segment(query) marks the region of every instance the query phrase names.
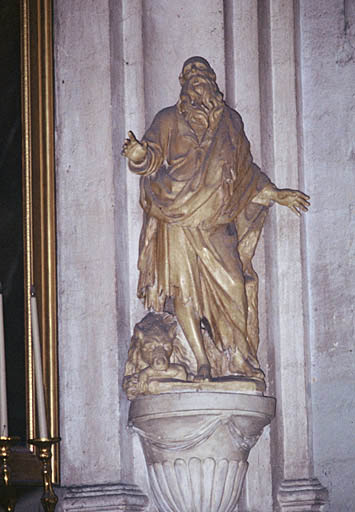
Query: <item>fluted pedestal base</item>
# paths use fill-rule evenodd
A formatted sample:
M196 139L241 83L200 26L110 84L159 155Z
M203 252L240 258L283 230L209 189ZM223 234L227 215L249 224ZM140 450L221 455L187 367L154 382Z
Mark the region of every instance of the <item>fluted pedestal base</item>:
M256 443L264 428L274 416L275 400L258 394L246 394L226 392L186 392L142 397L133 401L130 410L130 423L140 436L147 465L151 489L159 512L185 512L193 510L197 512L233 512L237 504L248 465L247 460L249 452Z

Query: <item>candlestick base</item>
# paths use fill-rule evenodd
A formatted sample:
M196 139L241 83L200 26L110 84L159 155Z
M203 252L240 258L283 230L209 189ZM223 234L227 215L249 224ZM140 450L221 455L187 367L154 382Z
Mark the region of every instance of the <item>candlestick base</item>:
M15 510L16 500L16 495L15 488L11 485L10 476L10 468L8 464L8 459L10 455L11 451L11 447L17 443L21 439L16 436L11 437L5 436L0 436L0 447L1 469L1 481L0 504L6 512L12 512Z
M58 501L58 497L54 492L51 479L51 459L52 455L51 450L52 445L58 443L60 440L59 436L55 438L38 438L27 441L38 448L38 457L42 464L43 486L43 494L41 500L42 505L45 512L54 512Z

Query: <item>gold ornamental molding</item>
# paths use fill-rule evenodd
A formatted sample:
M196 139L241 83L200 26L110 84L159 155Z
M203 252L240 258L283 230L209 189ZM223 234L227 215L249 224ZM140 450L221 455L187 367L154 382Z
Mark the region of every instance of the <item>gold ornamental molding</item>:
M49 434L53 437L59 436L58 400L57 327L56 275L56 236L55 203L54 132L53 49L52 45L53 29L51 0L21 0L21 24L22 108L22 140L24 224L24 269L26 353L27 417L27 438L36 438L35 386L33 370L33 359L31 339L30 290L32 282L36 286L43 350L43 366ZM52 465L53 482L59 483L59 451L57 446L53 450ZM28 452L28 456L34 455Z

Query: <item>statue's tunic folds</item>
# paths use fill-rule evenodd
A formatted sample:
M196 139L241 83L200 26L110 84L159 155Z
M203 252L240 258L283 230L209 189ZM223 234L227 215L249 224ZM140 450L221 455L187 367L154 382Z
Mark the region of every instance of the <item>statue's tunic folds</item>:
M141 175L141 205L144 211L144 219L140 242L138 297L144 299L145 306L158 312L163 310L166 299L179 297L185 304L190 303L202 320L206 318L211 328L214 342L219 349L237 351L242 358L257 366L256 353L258 342L257 305L257 277L251 266L251 262L266 213L267 208L255 202L256 197L263 188L271 182L252 161L249 143L244 133L242 121L238 113L223 104L217 120L199 137L176 106L166 108L158 113L143 139L149 145L146 160L139 165L130 164L131 170Z

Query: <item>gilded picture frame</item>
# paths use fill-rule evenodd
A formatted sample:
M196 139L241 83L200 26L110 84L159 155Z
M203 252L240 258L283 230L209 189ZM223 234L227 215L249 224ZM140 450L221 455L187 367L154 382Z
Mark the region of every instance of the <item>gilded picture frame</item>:
M49 435L56 438L59 434L58 399L57 323L56 278L56 232L55 209L54 130L53 46L52 0L21 0L21 61L22 93L22 151L23 187L24 264L25 328L26 378L26 398L27 438L31 439L37 436L36 421L35 387L31 332L30 303L30 286L34 283L36 287L42 345L42 357ZM28 444L28 448L15 450L12 459L13 481L37 481L41 480L40 467L32 449ZM59 483L59 449L55 446L52 459L52 475L54 483Z

